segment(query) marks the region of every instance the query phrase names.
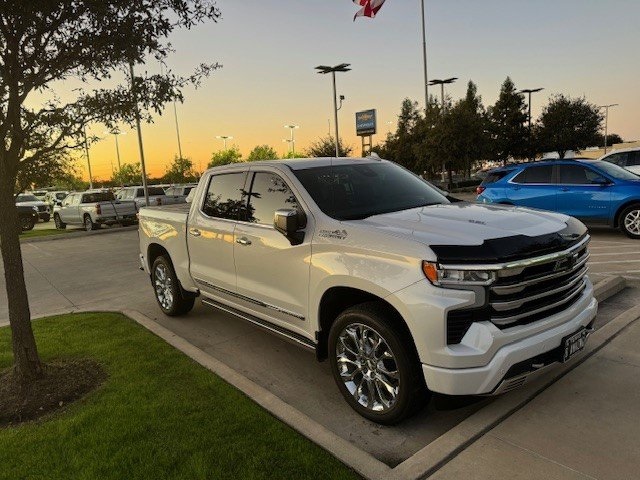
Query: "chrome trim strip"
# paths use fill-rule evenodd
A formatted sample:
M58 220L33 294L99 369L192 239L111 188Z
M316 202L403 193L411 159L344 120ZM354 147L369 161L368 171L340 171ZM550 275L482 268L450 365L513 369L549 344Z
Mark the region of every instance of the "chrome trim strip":
M519 320L551 309L570 301L584 291L586 287L586 283L583 282L581 286L573 292L569 296L551 304L529 311L516 315L507 317L495 318L491 317L491 322L497 325L506 326Z
M520 282L509 285L499 285L491 287L491 291L499 295L511 294L512 293L517 293L525 289L526 287L549 280L560 277L569 273L573 273L585 266L590 256L588 253L584 258L579 261L572 270L566 270ZM588 267L583 268L585 274Z
M525 303L536 300L558 293L569 290L578 284L582 280L584 275L588 269L588 267L586 267L572 278L569 283L564 284L557 288L524 298L510 301L503 301L491 302L489 305L497 311L505 311L515 309L520 307Z
M527 267L544 263L547 263L568 255L580 249L590 242L590 237L588 234L584 239L577 244L563 251L548 254L538 257L506 263L497 264L459 265L451 264L441 265L441 269L462 270L501 270Z
M259 306L277 311L284 314L291 316L300 320L305 320L304 316L277 306L234 292L227 290L223 288L210 283L204 280L194 277L194 280L198 283L212 289L230 296L232 296Z
M218 302L208 299L203 299L202 303L208 306L218 309L242 319L262 328L270 332L281 336L304 347L316 351L316 345L314 342L284 328L269 324L268 322L236 310L231 307L226 306Z

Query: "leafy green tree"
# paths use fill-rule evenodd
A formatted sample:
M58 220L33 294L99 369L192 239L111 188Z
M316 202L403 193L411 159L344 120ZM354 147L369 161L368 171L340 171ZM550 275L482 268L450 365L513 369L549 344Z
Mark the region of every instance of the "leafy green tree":
M249 154L247 159L248 161L269 160L278 159L278 154L274 149L268 145L265 144L256 146Z
M198 177L197 173L194 170L193 162L188 158L181 158L176 155L173 161L169 166L165 174L162 179L163 183L185 183L194 182Z
M298 152L300 151L293 152L290 150L288 150L287 153L280 157L283 159L285 159L304 158L305 156L304 152Z
M211 168L225 165L237 162L242 159L242 155L239 150L237 146L233 145L225 150L221 150L213 153L210 161L207 168Z
M509 158L523 158L527 156L529 141L529 133L526 124L528 120L527 108L523 96L517 93L516 87L508 76L501 86L499 97L495 104L488 109L489 125L491 136L491 152L494 157L506 164Z
M620 135L613 133L607 135L607 143L606 141L607 146L611 146L611 145L623 143L624 141ZM605 142L604 141L604 135L599 135L598 138L597 146L604 146Z
M182 78L169 72L164 75L131 75L128 65L144 63L148 58L163 61L172 50L168 38L176 29L192 27L207 20L215 20L221 15L213 0L163 0L127 2L119 0L88 1L84 0L3 0L0 12L0 221L1 251L5 272L14 365L12 373L19 383L27 385L45 374L38 354L32 328L19 239L20 229L13 195L19 178L35 166L51 162L71 162L71 152L84 146L84 127L88 122L100 122L110 128L119 122L133 123L136 118L149 121L152 112L160 113L166 101L182 99L181 88L188 84L197 84L218 65L201 65L190 77ZM62 101L51 89L66 79L73 79L86 88L74 88ZM116 82L118 78L126 78L124 84L87 91L88 82L109 79Z
M326 136L320 138L309 147L306 153L310 157L335 157L335 141L332 136ZM344 144L343 140L340 138L338 144L340 157L347 157L353 152L353 148Z
M547 151L556 151L561 159L565 157L566 152L571 150L575 151L584 149L597 144L600 136L600 129L603 118L602 114L596 105L589 103L584 97L574 98L560 94L552 97L549 104L545 106L536 124L536 136L540 145Z
M113 174L111 180L114 185L124 186L131 185L140 185L142 181L142 177L141 168L140 164L136 163L125 163L117 170Z

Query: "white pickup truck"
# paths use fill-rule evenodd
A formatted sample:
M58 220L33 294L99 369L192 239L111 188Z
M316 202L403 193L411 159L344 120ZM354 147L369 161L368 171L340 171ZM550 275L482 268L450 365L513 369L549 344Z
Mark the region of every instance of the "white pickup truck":
M88 231L97 229L104 225L120 224L124 226L131 225L137 222L137 209L135 203L131 201L118 201L110 191L94 190L95 191L77 192L69 194L60 204L54 207L54 221L57 229L65 229L67 225L81 225Z
M167 315L186 315L200 296L204 304L229 313L315 351L319 360L329 359L335 380L346 401L362 416L383 424L395 424L420 409L432 391L453 395L482 395L502 393L517 387L556 362L566 362L582 350L593 325L597 304L587 272L589 234L583 224L569 216L515 207L453 203L421 179L392 162L372 158L354 159L324 159L285 160L228 165L206 171L188 205L141 209L140 214L140 263L150 278L160 308Z

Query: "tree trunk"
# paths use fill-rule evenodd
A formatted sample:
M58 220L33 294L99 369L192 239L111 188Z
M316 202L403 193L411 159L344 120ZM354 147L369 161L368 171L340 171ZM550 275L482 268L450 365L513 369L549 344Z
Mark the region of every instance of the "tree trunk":
M21 229L14 198L14 185L10 184L11 175L7 175L6 172L0 172L0 225L0 247L4 268L10 325L12 336L12 344L14 359L14 372L23 383L28 383L42 375L42 366L38 353L30 319L30 311L24 275L21 250L19 237Z
M450 192L453 188L453 176L451 166L449 165L447 169L448 175L448 189Z

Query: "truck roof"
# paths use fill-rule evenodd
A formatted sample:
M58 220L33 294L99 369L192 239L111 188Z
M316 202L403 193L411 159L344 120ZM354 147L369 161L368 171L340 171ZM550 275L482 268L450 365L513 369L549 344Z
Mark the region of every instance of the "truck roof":
M248 162L239 162L217 167L213 167L210 171L217 171L225 169L249 165L254 166L278 166L285 165L294 170L300 170L317 167L332 165L341 165L357 163L377 163L384 160L374 157L368 157L364 158L360 157L342 157L338 158L334 157L316 157L312 158L302 158L290 159L272 160Z

